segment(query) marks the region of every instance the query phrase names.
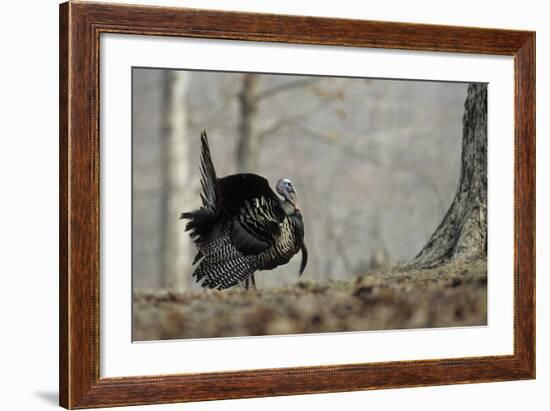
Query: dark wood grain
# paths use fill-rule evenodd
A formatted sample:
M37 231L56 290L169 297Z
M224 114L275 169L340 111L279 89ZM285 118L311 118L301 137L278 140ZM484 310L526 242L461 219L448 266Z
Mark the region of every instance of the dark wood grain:
M337 19L222 12L187 9L84 3L62 3L60 12L60 405L69 408L79 408L297 394L496 381L535 378L535 36L534 32ZM482 53L514 56L515 62L515 276L514 355L505 356L276 369L144 377L100 378L99 367L99 129L99 58L100 34L109 32L150 35L281 42L341 46L368 47L444 52Z
M515 131L516 135L515 162L515 274L515 322L516 354L524 364L535 376L535 253L536 203L535 180L536 176L535 153L536 147L535 134L535 33L530 37L515 54L515 74L516 78L515 103Z
M59 111L59 199L59 219L60 223L59 232L59 302L60 306L59 321L59 384L60 388L59 397L60 404L69 404L68 390L69 382L69 344L68 312L69 302L68 269L68 214L69 210L68 205L68 134L69 130L68 117L69 102L68 91L69 80L68 75L69 70L68 61L68 3L60 5L59 29L60 33L59 42L59 100L60 104Z

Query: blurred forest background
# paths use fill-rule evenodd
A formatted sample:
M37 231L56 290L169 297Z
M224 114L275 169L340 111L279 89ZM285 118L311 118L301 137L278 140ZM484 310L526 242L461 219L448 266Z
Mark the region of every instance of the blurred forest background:
M464 106L469 84L463 83L208 72L133 68L133 289L169 288L181 291L200 288L193 282L191 261L196 251L178 215L200 206L199 139L201 129L207 130L216 171L221 176L237 172L254 172L265 176L273 186L279 178L288 177L294 182L304 218L310 261L302 279L320 283L352 279L368 272L412 259L420 251L444 217L456 193L460 170ZM300 257L296 256L288 265L256 275L259 290L296 283Z

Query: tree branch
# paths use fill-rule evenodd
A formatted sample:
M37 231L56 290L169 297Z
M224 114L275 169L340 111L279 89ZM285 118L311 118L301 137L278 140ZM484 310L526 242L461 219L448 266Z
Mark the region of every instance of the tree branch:
M260 92L256 95L255 100L258 101L262 100L266 98L272 97L283 92L296 88L306 87L317 82L321 80L320 78L309 78L305 79L302 79L281 84L268 89L264 90Z
M262 131L259 134L260 139L265 139L264 138L277 132L285 127L290 127L294 125L298 121L306 118L313 114L318 113L329 105L323 102L316 105L310 109L296 114L284 117L273 123L273 124Z
M369 153L362 152L358 150L354 147L340 143L336 141L328 135L324 133L306 126L300 125L295 125L296 129L301 132L302 136L306 137L340 150L344 152L354 158L358 159L362 161L369 161L375 164L379 164L379 159Z

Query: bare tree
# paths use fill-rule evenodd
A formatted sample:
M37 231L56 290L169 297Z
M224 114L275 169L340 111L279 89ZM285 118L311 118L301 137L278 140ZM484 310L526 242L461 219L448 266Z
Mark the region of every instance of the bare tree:
M413 265L424 267L436 266L450 260L466 260L486 255L487 251L487 86L483 84L471 84L468 89L463 120L463 133L462 154L460 178L454 199L442 221L420 253L412 261Z
M237 151L237 167L240 172L253 171L257 170L259 151L259 136L257 132L257 119L258 103L257 92L259 81L259 77L255 74L248 73L243 75L242 87L239 95L240 109L240 114L239 135Z
M291 116L282 118L270 126L264 129L258 128L258 115L259 105L261 101L275 96L281 93L285 92L298 88L304 88L320 80L316 78L306 78L290 81L260 91L260 78L258 74L247 73L243 75L241 88L239 94L239 108L240 112L239 129L236 157L237 163L237 167L240 172L258 172L259 150L262 140L269 136L274 134L282 128L289 125L293 122L312 113L308 112L295 113Z
M188 272L190 264L191 250L187 236L178 220L182 205L187 204L189 192L185 188L189 181L188 153L189 147L189 140L187 136L187 114L186 99L189 82L189 73L181 71L164 71L163 101L164 99L163 125L162 160L164 186L162 194L162 246L162 278L163 286L181 289L187 288L191 277Z

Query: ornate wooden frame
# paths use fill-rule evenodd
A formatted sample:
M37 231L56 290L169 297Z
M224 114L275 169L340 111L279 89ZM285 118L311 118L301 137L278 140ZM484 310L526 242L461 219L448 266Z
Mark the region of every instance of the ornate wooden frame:
M526 379L535 378L535 32L275 15L211 11L190 9L69 2L60 6L60 357L60 405L69 408L81 408L313 393ZM346 365L170 375L149 377L100 378L99 367L99 166L99 58L100 34L109 32L149 35L245 40L450 52L481 53L513 56L515 64L515 252L514 355L502 356Z

